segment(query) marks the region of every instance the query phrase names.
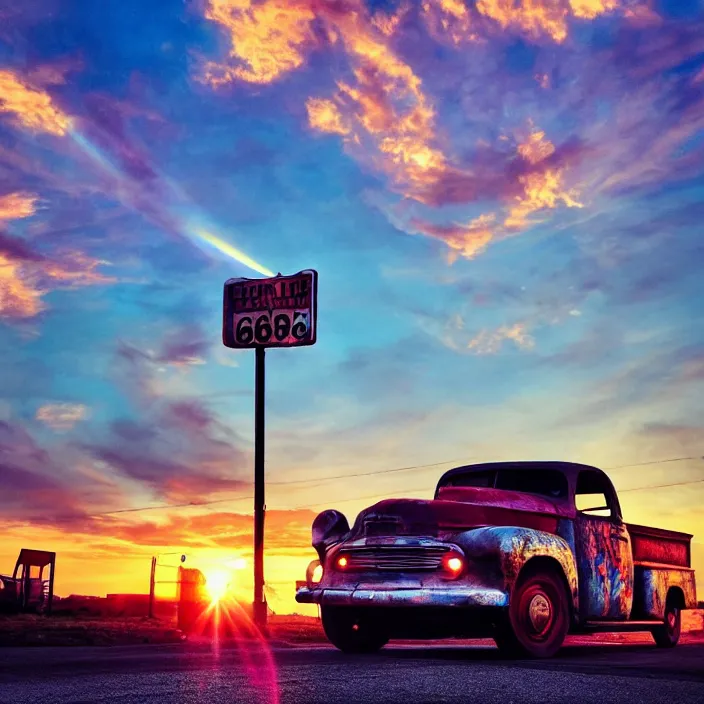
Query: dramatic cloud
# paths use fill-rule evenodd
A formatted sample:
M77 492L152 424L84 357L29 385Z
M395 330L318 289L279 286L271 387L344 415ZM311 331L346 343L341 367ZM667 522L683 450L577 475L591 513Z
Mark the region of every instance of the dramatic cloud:
M0 238L0 318L30 318L39 314L46 306L42 299L49 291L65 288L72 288L113 283L115 279L99 272L98 267L104 263L91 258L80 252L68 252L50 259L37 254L30 256L14 256L9 253L3 253L3 239ZM16 254L21 247L11 247Z
M57 136L65 136L71 125L71 119L56 106L47 92L28 85L16 74L7 70L0 70L0 113L7 113L19 124L33 131L47 133Z
M76 527L87 518L85 503L96 499L96 482L72 484L78 479L80 460L74 455L67 454L61 449L53 447L51 451L40 444L27 429L17 424L0 420L0 479L4 488L0 495L0 508L5 520L21 520L43 524L58 520L67 522L67 528ZM103 496L111 494L102 481L99 486ZM72 469L67 463L74 464Z
M339 108L335 102L325 99L309 98L306 103L309 122L313 129L332 134L349 135L352 129L343 117Z
M558 43L564 42L568 35L568 21L572 18L591 20L616 8L621 4L620 0L520 0L516 2L506 2L506 0L477 0L476 9L482 15L497 23L501 28L516 31L536 40L547 37Z
M138 545L159 546L172 546L176 545L205 548L220 547L246 555L252 552L252 515L220 510L205 514L181 516L177 514L170 514L158 521L139 519L128 521L112 520L106 527L106 534ZM309 553L311 539L310 528L316 512L306 509L291 511L267 510L267 541L269 554L292 553L304 550Z
M35 211L35 206L37 199L36 195L24 193L11 193L0 197L0 221L26 218L32 216Z
M310 96L305 100L310 128L342 137L345 149L365 165L386 175L393 190L421 203L437 207L452 202L472 202L486 195L504 201L505 214L487 213L465 224L438 223L436 218L415 218L402 229L444 240L453 251L450 261L459 256L474 258L493 238L514 234L536 224L533 214L562 207L582 207L576 188L565 186L567 165L543 130L533 128L522 142L518 141L513 159L498 169L484 165L473 168L464 165L447 134L437 130L437 108L427 93L420 75L399 52L393 39L409 10L402 4L395 14L371 13L364 4L353 0L326 5L304 2L284 6L276 0L252 4L247 0L221 0L210 3L205 15L225 28L232 35L232 56L247 67L221 66L216 80L210 63L205 76L213 84L235 81L266 84L301 66L313 45L313 19L323 28L329 45L343 49L349 67L336 79L337 91L330 97ZM510 3L482 0L472 9L460 0L422 2L420 12L432 37L456 45L490 36L497 27L503 31L516 31L536 40L544 38L561 43L567 38L568 20L592 20L619 7L615 0L584 0ZM485 225L495 223L490 232Z
M205 68L205 80L216 86L238 79L254 83L268 83L297 68L304 62L304 51L315 42L311 24L315 17L309 0L269 0L263 3L258 3L251 0L208 0L205 14L208 19L218 23L230 34L231 42L230 60L234 65L220 64L210 61Z
M44 308L41 298L43 292L33 287L27 276L23 271L21 264L0 253L0 318L28 318L36 316Z
M437 225L418 219L411 220L408 229L442 241L451 249L450 261L456 260L458 256L471 259L482 253L495 236L496 232L494 214L486 214L478 217L466 224Z
M199 346L177 346L169 335L162 346L162 353L156 354L122 343L118 349L115 368L115 381L123 386L134 406L133 414L113 421L100 439L85 444L85 450L123 477L147 487L154 497L173 502L206 500L212 493L241 490L249 485L239 476L250 455L236 444L238 437L217 418L203 401L180 394L165 395L159 385L162 364L179 366L192 364L192 355L203 348Z
M441 42L448 42L455 45L460 45L465 42L478 40L476 22L472 17L472 13L463 0L424 0L421 5L421 15L434 39Z

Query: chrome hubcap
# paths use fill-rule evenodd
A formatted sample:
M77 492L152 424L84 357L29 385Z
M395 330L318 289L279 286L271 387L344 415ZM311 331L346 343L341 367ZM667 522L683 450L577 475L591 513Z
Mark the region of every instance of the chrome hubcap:
M529 617L531 625L535 632L541 634L546 630L550 623L552 614L549 600L543 594L537 594L530 601L528 609Z

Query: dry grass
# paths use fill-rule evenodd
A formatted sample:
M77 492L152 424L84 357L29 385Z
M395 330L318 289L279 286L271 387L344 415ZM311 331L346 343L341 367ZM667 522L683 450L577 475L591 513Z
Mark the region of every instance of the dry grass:
M0 616L0 646L50 646L93 645L123 645L147 643L175 643L183 641L185 637L174 625L172 621L134 617L58 616L50 617L27 615ZM272 640L297 645L327 643L320 621L314 617L294 615L270 615L268 625L269 636ZM702 611L685 612L682 642L701 642L703 635L704 615ZM594 642L651 643L651 636L646 633L628 634L598 634L589 638Z
M283 641L293 644L322 643L327 642L319 619L314 617L294 615L271 615L268 624L269 630L269 634L272 639Z
M119 618L85 616L48 616L24 615L0 616L0 646L56 646L79 645L124 645L144 643L169 643L183 641L182 633L170 623L146 618L147 617Z

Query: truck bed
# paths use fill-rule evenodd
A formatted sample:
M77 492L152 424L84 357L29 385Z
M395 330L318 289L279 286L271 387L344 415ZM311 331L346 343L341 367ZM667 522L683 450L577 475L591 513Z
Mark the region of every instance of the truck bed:
M651 564L691 568L691 540L693 536L689 534L627 523L627 528L631 538L634 563L638 565Z

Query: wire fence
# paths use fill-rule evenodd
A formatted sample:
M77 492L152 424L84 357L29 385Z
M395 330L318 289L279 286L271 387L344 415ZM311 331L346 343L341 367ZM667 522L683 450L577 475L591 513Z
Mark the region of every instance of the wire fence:
M149 616L166 620L176 620L178 611L178 602L180 594L181 584L182 565L186 560L186 555L182 553L166 553L152 557L150 585Z

